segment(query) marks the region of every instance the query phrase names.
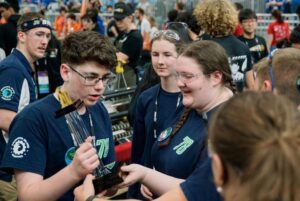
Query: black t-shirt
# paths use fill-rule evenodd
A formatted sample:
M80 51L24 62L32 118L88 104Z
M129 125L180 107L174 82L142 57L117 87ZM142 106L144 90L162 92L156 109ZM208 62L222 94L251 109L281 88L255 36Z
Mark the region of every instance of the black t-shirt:
M236 85L237 85L237 89L238 91L242 91L243 90L246 78L245 76L247 72L248 71L252 70L252 63L253 65L251 54L248 47L242 42L232 35L227 36L214 38L212 37L205 37L205 39L209 39L216 42L222 46L226 51L228 58L232 74L233 79Z
M256 63L263 58L267 56L268 56L268 51L265 39L259 36L256 36L252 39L248 39L243 36L241 36L237 38L245 43L248 46L252 56L254 64L255 63Z
M127 33L123 32L120 34L119 34L114 43L118 51L123 53L127 55L129 58L129 62L127 65L131 67L131 68L135 68L137 65L139 61L142 50L143 44L143 39L141 33L137 30L132 30Z

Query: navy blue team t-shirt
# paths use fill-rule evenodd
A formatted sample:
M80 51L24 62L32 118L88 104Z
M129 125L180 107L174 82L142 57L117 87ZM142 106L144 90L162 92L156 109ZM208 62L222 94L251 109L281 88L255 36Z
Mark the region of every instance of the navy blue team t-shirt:
M11 127L9 140L1 166L1 168L12 170L13 169L18 169L25 172L35 173L41 175L46 179L50 177L68 165L66 159L67 151L74 146L74 144L64 116L55 119L55 111L59 110L61 106L57 99L51 94L44 98L31 104L19 113L13 121ZM107 111L102 103L97 103L96 105L87 108L87 112L82 117L88 131L88 132L92 132L89 122L89 114L91 114L95 136L95 144L99 157L107 167L109 169L113 168L115 160L114 144L112 135L111 122ZM73 189L71 189L66 193L58 200L70 201L74 201Z
M33 72L31 67L29 63L23 54L17 49L13 49L10 55L0 62L0 109L3 109L13 111L17 113L23 109L27 105L32 102L36 100L36 91L35 82L33 78ZM6 142L2 134L3 131L0 130L0 163L1 163L4 152L6 146ZM0 171L0 180L11 181L11 175L4 172Z
M202 118L195 110L191 110L187 120L177 133L175 135L170 142L166 147L160 147L160 144L164 142L167 139L161 139L159 136L152 148L152 160L153 166L156 170L166 174L177 178L186 179L193 171L199 159L201 161L208 156L204 155L201 156L201 152L203 148L206 139L207 131L205 122ZM173 124L172 126L165 129L173 129Z

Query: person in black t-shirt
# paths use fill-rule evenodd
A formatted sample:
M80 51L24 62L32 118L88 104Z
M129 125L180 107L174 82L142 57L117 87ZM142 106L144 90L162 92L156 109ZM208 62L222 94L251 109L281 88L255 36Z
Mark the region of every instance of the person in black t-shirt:
M117 49L117 57L119 61L125 62L125 70L124 74L126 82L125 86L133 86L136 84L137 80L136 67L139 61L142 50L143 44L143 39L141 33L137 29L132 20L132 11L125 3L121 2L120 3L116 3L114 11L114 18L116 21L116 25L121 33L117 37L114 44Z
M199 24L205 33L205 36L202 37L202 40L212 40L216 42L222 46L226 51L230 65L233 79L238 91L240 92L244 90L246 84L247 89L252 89L254 85L253 73L252 68L252 61L251 54L248 47L233 35L237 25L237 13L235 8L232 3L228 0L204 0L194 9L194 14ZM213 21L211 16L215 16Z
M239 21L244 31L243 35L239 37L238 38L248 46L252 56L254 63L256 63L261 59L267 56L268 55L268 51L265 39L261 37L256 35L255 32L257 25L257 17L255 13L255 12L250 9L245 9L240 11L239 16Z

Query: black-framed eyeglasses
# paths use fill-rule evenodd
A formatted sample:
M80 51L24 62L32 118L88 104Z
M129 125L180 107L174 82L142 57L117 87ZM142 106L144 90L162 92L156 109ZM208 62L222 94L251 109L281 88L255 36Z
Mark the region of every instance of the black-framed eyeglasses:
M160 31L156 31L153 35L153 39L151 40L153 40L163 35L164 36L170 39L177 40L175 41L180 41L180 39L179 35L175 32L171 30L158 30Z
M84 85L89 86L93 86L97 84L101 80L104 86L105 85L109 84L114 81L116 77L112 74L108 74L103 76L104 77L100 77L89 75L86 76L82 74L69 65L68 65L70 69L76 73L81 77L84 79Z

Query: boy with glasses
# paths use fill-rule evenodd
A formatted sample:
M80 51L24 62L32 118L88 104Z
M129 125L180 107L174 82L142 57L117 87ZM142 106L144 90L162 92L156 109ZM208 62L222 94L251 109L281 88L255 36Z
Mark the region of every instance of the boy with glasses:
M17 37L18 41L16 49L13 49L10 55L3 60L0 64L0 128L3 135L0 136L0 161L2 158L8 136L8 132L12 121L18 112L19 112L28 104L36 100L37 95L36 92L36 84L34 80L34 74L36 70L34 64L34 62L44 56L51 34L51 28L50 23L43 18L43 16L37 13L27 13L22 16L18 22L17 27ZM3 195L5 200L16 200L16 189L15 184L9 184L12 180L12 176L0 172L0 201Z
M244 31L242 36L237 37L248 46L252 56L254 63L258 62L261 59L267 56L268 55L268 51L265 39L261 37L256 35L255 33L257 26L257 17L255 13L255 12L250 9L245 9L240 11L239 16L239 21Z
M108 113L103 104L99 102L107 84L113 79L111 72L112 68L116 65L116 54L113 46L107 39L95 32L89 31L75 32L66 37L62 45L62 63L60 67L60 72L64 82L62 86L57 89L55 93L48 96L25 108L15 119L10 129L10 137L3 162L2 167L9 169L14 169L16 175L18 194L20 200L55 200L74 201L72 189L88 174L99 168L99 159L101 160L106 172L111 172L114 167L115 158L113 137L110 119ZM83 104L76 108L75 112L82 123L80 127L86 131L88 138L82 136L78 139L79 128L75 129L67 116L55 117L55 113L65 106L64 102L75 102L81 100Z

